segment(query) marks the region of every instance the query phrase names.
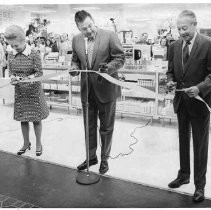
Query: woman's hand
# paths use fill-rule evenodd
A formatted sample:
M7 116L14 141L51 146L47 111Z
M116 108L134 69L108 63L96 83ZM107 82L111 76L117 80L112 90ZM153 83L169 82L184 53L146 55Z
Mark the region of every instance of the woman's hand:
M11 76L13 77L9 77L11 78L11 82L9 82L13 85L16 85L17 84L21 81L27 80L31 78L27 77L23 77L15 76Z
M10 79L11 79L10 83L11 85L15 85L19 82L19 78L16 76L11 76Z

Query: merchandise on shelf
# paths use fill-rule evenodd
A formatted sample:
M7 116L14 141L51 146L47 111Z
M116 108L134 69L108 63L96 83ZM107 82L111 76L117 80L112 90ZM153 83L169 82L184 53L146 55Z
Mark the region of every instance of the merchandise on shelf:
M51 106L49 107L55 106L59 106L68 107L68 111L69 110L70 102L69 97L70 93L69 76L70 75L62 75L46 80L45 79L42 83L43 89L46 97L47 103ZM56 62L55 65L43 65L43 71L44 75L46 74L50 74L55 73L66 70L68 68L62 67L58 67L58 65Z
M82 108L81 101L80 97L78 96L72 96L72 102L71 102L73 107L80 108Z
M168 99L165 100L161 103L159 103L158 108L158 114L160 115L172 117L175 117L175 114L173 108L172 100Z
M58 62L59 57L59 53L57 52L51 52L45 56L45 62L48 63L54 63Z
M158 59L153 57L152 54L152 46L150 45L133 44L129 45L124 44L123 47L125 54L125 62L124 69L135 71L135 70L140 71L147 71L152 72L157 71L162 72L166 72L168 63L168 61L166 61L161 58ZM155 51L155 53L159 53L159 51Z
M153 115L155 110L154 111L155 102L153 101L136 100L135 100L126 100L124 103L124 107L123 111L133 113L144 114L148 114Z
M58 84L58 87L57 85L58 90L65 91L69 91L69 85L67 84Z
M72 92L75 92L80 93L80 86L72 86Z
M129 81L138 86L142 86L144 89L141 91L134 91L130 89L122 89L122 99L123 103L120 104L122 110L118 109L119 112L125 112L133 114L135 113L141 115L147 116L151 116L156 119L159 118L175 118L172 101L173 99L173 94L166 94L166 88L165 90L166 81L166 77L165 73L160 73L160 71L153 72L145 71L137 72L136 70L132 71L127 70L119 72L124 75L125 81Z
M175 118L172 102L173 96L172 94L166 94L165 85L165 73L160 73L160 70L154 71L143 71L131 70L125 69L127 70L120 70L119 73L124 79L125 82L129 82L135 86L139 87L139 91L135 91L131 89L126 89L122 88L122 97L117 101L116 110L119 113L130 115L134 115L147 116L155 118ZM75 77L69 77L69 75L61 75L63 76L55 77L43 82L43 87L49 104L54 105L60 105L66 107L72 107L78 109L82 109L80 94L80 75ZM60 71L67 70L62 67L48 67L43 69L44 73L52 73ZM139 86L143 87L141 91Z

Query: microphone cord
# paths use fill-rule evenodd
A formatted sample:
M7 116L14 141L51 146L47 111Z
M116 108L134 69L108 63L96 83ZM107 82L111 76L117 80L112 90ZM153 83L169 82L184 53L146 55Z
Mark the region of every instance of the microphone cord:
M130 137L134 139L134 141L130 143L128 147L130 150L129 152L125 153L121 152L115 156L109 156L111 155L107 156L107 157L111 159L116 159L120 157L128 156L129 155L133 152L134 152L134 150L133 146L137 144L139 140L139 139L135 137L135 133L137 129L141 129L149 125L149 124L151 120L150 118L149 120L145 125L137 127L136 126L132 132L131 131ZM54 121L63 121L64 119L60 117L61 118L57 118L50 120L42 122L44 123L48 123ZM21 128L16 128L18 129L12 129L1 131L0 130L0 134L8 132L11 132L19 130ZM102 145L101 140L99 127L98 126L99 136L99 144L102 149Z
M134 139L135 141L129 144L128 148L131 150L127 153L124 153L120 152L120 153L113 157L109 155L110 156L106 156L111 159L116 159L120 157L128 156L129 155L133 152L134 152L134 150L133 146L137 144L139 140L139 139L134 136L136 135L134 135L137 129L140 129L145 127L148 126L151 120L150 118L149 120L145 125L137 127L136 126L132 132L131 131L130 137ZM102 144L101 140L99 127L98 126L99 134L99 144L102 149Z

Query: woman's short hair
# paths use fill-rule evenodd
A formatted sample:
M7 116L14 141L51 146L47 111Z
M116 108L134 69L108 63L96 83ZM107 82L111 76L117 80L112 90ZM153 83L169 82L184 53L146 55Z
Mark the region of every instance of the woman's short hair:
M4 35L7 40L12 40L25 41L25 33L24 31L20 26L16 25L12 25L8 27L7 27L5 31Z

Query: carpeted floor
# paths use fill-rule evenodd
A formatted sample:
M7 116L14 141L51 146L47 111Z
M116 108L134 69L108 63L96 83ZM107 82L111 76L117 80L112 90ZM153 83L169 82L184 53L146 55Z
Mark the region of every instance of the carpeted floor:
M106 176L102 176L99 182L93 185L85 186L76 183L76 177L78 172L74 169L64 167L25 157L15 155L3 152L0 152L0 203L2 207L33 207L52 208L93 207L125 207L129 208L131 207L160 208L183 207L181 208L192 207L211 207L211 200L206 200L202 203L196 204L192 201L192 196L185 194L181 194L174 192L150 187Z

